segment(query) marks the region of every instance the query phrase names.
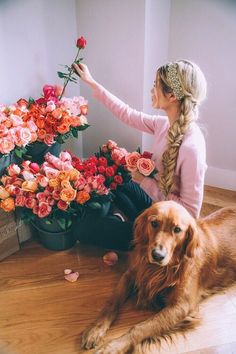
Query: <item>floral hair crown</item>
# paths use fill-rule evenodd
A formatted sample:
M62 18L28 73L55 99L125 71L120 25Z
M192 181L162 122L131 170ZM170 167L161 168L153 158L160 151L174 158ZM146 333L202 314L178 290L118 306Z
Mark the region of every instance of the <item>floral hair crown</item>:
M170 83L170 87L171 87L177 99L180 100L184 97L184 94L182 86L179 79L177 70L178 64L174 63L170 63L167 67L167 78Z

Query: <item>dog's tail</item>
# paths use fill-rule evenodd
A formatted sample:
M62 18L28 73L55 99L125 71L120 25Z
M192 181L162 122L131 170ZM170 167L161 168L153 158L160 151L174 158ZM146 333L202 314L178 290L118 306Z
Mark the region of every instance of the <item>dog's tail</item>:
M157 337L149 338L142 342L141 344L137 345L133 353L136 354L142 354L147 352L151 354L152 353L156 353L157 351L161 346L162 341L168 342L166 343L169 344L174 344L175 340L177 334L181 334L185 337L186 332L194 329L201 323L201 319L198 312L193 312L186 317L180 322L177 324L170 330Z

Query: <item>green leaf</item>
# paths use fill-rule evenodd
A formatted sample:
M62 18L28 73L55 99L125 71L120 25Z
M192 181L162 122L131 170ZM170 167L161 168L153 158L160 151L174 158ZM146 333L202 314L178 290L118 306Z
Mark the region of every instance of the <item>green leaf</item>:
M82 125L77 128L79 129L77 130L82 131L86 129L91 125L87 124L84 124L86 125Z
M61 78L67 78L68 76L68 74L58 71L57 73L60 79Z
M28 102L30 106L32 104L36 102L35 101L32 97L29 97Z
M88 206L93 209L101 209L102 205L100 203L96 202L91 202L87 203Z
M72 128L72 133L73 137L78 138L78 130L76 128Z
M62 230L66 230L66 219L60 218L62 219L57 219L58 224L59 224L62 229Z

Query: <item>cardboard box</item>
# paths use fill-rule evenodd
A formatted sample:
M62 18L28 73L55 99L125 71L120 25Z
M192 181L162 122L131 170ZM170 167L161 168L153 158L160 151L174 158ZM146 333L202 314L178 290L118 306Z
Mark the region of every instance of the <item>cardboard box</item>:
M16 224L18 239L20 244L32 238L33 234L33 228L31 224L29 223L24 222L20 217L20 213L17 211L15 212Z
M2 210L0 210L0 260L2 260L8 256L19 250L19 244L17 232L16 227L15 215L13 212L9 213Z

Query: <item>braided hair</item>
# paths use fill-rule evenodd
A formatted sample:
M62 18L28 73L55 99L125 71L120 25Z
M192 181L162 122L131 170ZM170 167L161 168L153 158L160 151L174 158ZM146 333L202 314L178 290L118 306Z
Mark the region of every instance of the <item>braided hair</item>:
M181 145L184 137L189 128L191 122L198 119L198 107L200 103L206 96L206 80L200 68L195 64L186 60L180 60L174 63L177 69L176 73L184 95L179 99L180 103L180 113L179 117L169 128L167 136L167 147L162 156L163 171L160 177L159 186L167 199L169 193L173 190L175 170L179 151ZM157 78L159 78L160 85L164 94L169 93L175 93L173 88L170 86L173 86L171 81L168 77L168 64L159 68L157 72Z

